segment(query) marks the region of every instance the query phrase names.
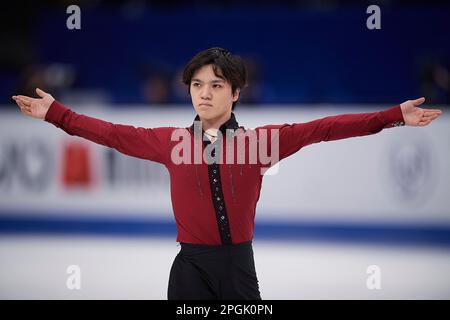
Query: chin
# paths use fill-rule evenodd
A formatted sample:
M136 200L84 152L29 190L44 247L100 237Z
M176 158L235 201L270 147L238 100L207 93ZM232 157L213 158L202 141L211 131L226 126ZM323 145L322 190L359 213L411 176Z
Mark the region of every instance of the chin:
M210 119L212 119L216 116L211 112L210 112L203 110L199 110L197 113L201 118L209 120Z

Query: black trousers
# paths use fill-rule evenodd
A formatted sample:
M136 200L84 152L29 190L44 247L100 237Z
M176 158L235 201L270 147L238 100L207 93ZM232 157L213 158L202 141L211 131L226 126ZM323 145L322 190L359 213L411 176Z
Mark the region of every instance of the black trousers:
M207 300L261 300L256 272L254 262L252 242L250 241L244 243L229 245L216 246L181 243L181 249L174 261L170 273L168 289L168 300L194 300L198 299Z

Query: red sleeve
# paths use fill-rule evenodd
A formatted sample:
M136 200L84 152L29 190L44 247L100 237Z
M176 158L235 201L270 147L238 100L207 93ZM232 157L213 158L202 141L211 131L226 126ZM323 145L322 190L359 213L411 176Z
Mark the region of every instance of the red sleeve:
M68 134L78 136L102 145L113 148L126 155L158 162L163 164L167 164L169 156L169 141L173 127L148 128L134 127L129 125L115 124L105 121L76 113L55 100L51 105L46 115L44 120L63 130Z
M279 143L279 160L286 158L305 146L323 141L329 141L374 134L380 132L382 129L405 125L400 105L397 105L389 109L377 112L354 114L345 114L327 117L304 123L300 123L277 125L270 125L259 128L272 129L278 129ZM271 134L272 138L276 135Z

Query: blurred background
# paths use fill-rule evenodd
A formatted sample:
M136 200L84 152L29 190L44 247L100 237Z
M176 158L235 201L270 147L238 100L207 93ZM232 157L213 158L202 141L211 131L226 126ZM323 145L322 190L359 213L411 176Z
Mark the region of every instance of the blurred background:
M47 123L23 116L10 97L15 94L35 95L35 87L41 87L76 112L113 122L145 127L190 125L195 116L186 87L180 82L183 67L195 53L217 45L243 57L249 71L249 82L235 111L239 124L248 127L271 124L304 122L335 114L379 111L410 99L426 96L426 107L440 107L445 113L430 126L423 128L393 128L372 136L311 145L281 162L276 175L266 176L257 209L254 248L262 299L450 299L450 130L449 126L450 58L450 5L445 1L412 2L408 1L251 1L126 1L16 1L0 9L0 264L0 299L165 299L170 268L179 247L176 241L176 227L171 209L169 177L164 166L133 158L66 133ZM367 29L368 5L379 5L381 29ZM71 266L80 266L82 288L67 288ZM66 24L74 12L66 9L73 4L80 8L80 29L69 29ZM379 288L370 287L375 276L379 278Z

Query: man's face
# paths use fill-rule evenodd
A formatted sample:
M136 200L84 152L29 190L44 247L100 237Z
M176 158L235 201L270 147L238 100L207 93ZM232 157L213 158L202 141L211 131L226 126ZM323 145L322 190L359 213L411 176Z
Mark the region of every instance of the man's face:
M225 117L230 114L233 102L237 101L239 97L239 90L236 90L235 96L232 93L232 89L230 83L223 78L215 75L213 69L212 65L206 65L201 68L193 75L190 86L190 92L193 105L201 120L206 120L211 121L218 120ZM220 69L217 75L221 75Z

